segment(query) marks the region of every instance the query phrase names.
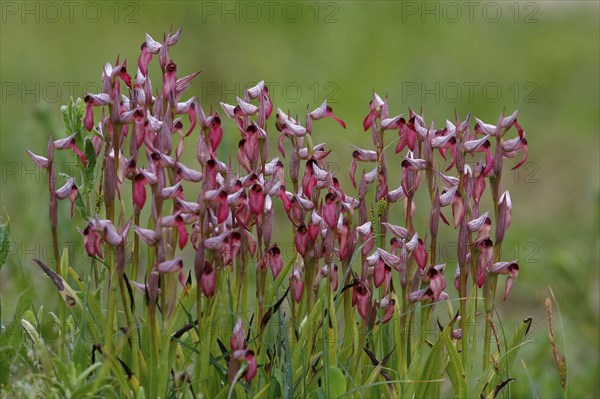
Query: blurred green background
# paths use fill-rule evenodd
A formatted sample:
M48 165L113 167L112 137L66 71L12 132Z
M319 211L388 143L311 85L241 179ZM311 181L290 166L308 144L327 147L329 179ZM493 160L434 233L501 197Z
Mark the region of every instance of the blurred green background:
M11 218L12 240L8 262L0 271L0 292L3 306L2 321L10 320L20 290L34 284L37 303L52 309L57 298L51 285L31 260L37 256L52 262L47 206L47 190L42 172L36 172L23 148L43 154L49 130L64 138L59 109L69 98L99 91L102 64L126 57L132 74L146 31L159 41L171 25L184 27L180 42L169 53L179 66L179 76L203 70L187 94L198 96L206 111L221 100L233 103L244 87L264 78L276 106L301 114L326 98L349 127L345 132L329 120L316 126L314 139L336 149L329 160L345 185L351 156L350 144L370 147L370 134L362 132L361 123L374 90L389 97L391 114L423 109L426 117L440 127L457 112L463 118L467 112L493 124L501 112L520 108L519 122L528 131L529 161L519 172L509 172L503 182L513 198L513 222L504 247L505 259L520 258L521 271L509 301L498 310L506 328L529 315L535 319L530 342L520 354L540 397L561 397L558 375L553 365L544 305L551 286L563 315L571 397L599 397L599 189L599 3L591 1L457 2L212 2L2 2L0 136L1 180L0 209ZM77 214L71 224L67 203L60 203L60 236L84 270L86 261L79 235L73 228L85 224ZM531 396L526 369L520 361L515 368L517 381L511 384L514 397ZM234 157L239 135L227 121L220 157ZM451 266L455 259L450 247L442 251ZM188 147L188 164L195 164L195 150ZM562 334L555 319L561 352ZM390 170L400 167L390 158ZM445 273L450 281L453 265ZM70 153L58 157L70 160Z

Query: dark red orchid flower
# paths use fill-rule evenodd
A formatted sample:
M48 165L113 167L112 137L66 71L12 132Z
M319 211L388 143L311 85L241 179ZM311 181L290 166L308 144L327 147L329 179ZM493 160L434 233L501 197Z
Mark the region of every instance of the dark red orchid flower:
M264 212L265 204L265 193L263 188L260 184L256 183L251 187L249 195L248 204L252 213L256 216L260 215Z
M176 93L177 75L176 77L177 69L177 65L172 61L166 66L163 78L162 94L165 101L170 100L175 101L176 97Z
M200 281L200 285L203 293L205 296L210 297L214 295L216 284L216 271L210 263L206 261Z
M276 279L283 267L283 260L281 256L281 252L277 245L273 245L269 250L268 255L269 266L273 275L273 278Z
M233 380L242 366L242 362L246 362L247 366L247 370L244 374L244 378L248 383L256 376L257 372L257 366L255 357L253 351L248 349L241 350L234 350L231 356L229 363L228 378L231 384Z
M61 200L67 198L69 199L70 203L70 209L71 219L73 216L74 206L76 199L78 195L78 189L73 178L71 178L60 188L56 190L56 197Z
M308 246L309 240L308 231L305 225L301 224L298 228L295 236L294 241L296 249L301 256L305 257L308 251Z
M415 249L412 254L418 266L421 270L424 270L427 264L428 256L426 248L424 243L422 239L419 238L417 247Z
M479 251L477 262L477 284L480 289L485 281L485 280L493 259L493 244L492 240L488 238L489 239L484 240L478 245Z
M292 296L293 300L298 304L301 300L303 295L304 289L304 283L301 276L300 271L296 266L294 269L290 277L290 289Z
M140 210L143 209L146 199L146 191L144 186L147 184L153 184L157 183L156 175L145 170L141 169L134 177L133 199L134 203Z
M366 285L363 281L358 281L354 286L352 301L353 306L357 306L358 313L364 320L368 320L369 313L370 309L370 299L371 295Z
M350 233L347 220L344 220L340 227L337 230L337 238L339 247L339 251L338 255L340 260L347 260L351 256L351 252Z
M425 275L423 279L425 282L429 282L429 287L432 293L433 299L434 301L438 301L443 291L446 287L446 282L443 274L444 264L440 264L442 265L431 266Z
M508 276L505 283L505 291L503 300L505 301L511 291L519 271L519 265L515 260L510 262L500 262L493 264L490 270L490 273L499 274L507 274Z
M145 41L141 45L141 51L140 55L138 59L138 67L142 75L146 77L148 73L148 66L152 58L153 54L151 48L150 49Z
M526 162L528 155L528 149L527 142L526 138L520 135L517 138L505 141L502 144L503 155L506 157L511 158L515 156L518 152L522 151L524 154L523 158L516 164L510 170L514 170L520 167Z
M337 227L338 217L339 217L338 210L338 199L336 194L330 191L326 196L322 211L322 216L325 222L329 227L329 228L333 230Z
M302 186L303 194L308 198L312 198L312 192L317 184L317 178L313 171L313 166L314 160L308 160L306 164L306 168L302 180Z
M175 219L177 231L178 231L178 242L180 249L184 248L187 242L188 238L188 234L185 225L183 217L181 215L177 215Z
M221 120L218 114L217 114L211 118L209 125L210 129L209 138L210 141L212 154L215 155L217 149L222 139L223 133L221 126Z
M87 161L86 157L76 145L75 142L75 137L77 133L73 133L73 134L63 139L55 140L53 143L55 149L61 150L68 149L72 149L80 159L84 167L87 167Z
M326 100L320 105L320 107L311 112L309 115L313 120L319 120L328 117L334 119L338 123L339 123L345 130L346 126L345 122L335 116L331 107L327 105Z
M369 104L369 112L363 121L363 125L364 131L367 131L375 122L378 116L379 112L384 104L384 102L378 94L374 92L373 99Z
M241 235L238 231L234 231L225 237L221 250L223 257L223 263L225 266L229 265L233 265L233 263L236 258L240 248L241 248Z
M106 105L111 104L110 95L103 93L95 95L96 94L87 94L84 99L85 106L85 110L84 125L88 131L92 131L94 123L93 106Z
M381 286L385 280L385 270L386 266L384 261L381 257L376 263L373 270L373 281L374 283L377 288ZM388 267L391 272L391 268Z
M97 233L95 228L92 223L89 223L83 231L79 230L84 237L84 246L87 254L91 257L97 256L101 259L103 259L102 248L102 237Z
M394 316L395 306L395 300L390 298L388 297L390 296L386 296L380 301L379 306L383 309L384 313L381 319L381 323L384 324L388 323L393 317Z
M394 152L399 153L405 148L408 147L412 151L414 151L417 138L417 134L416 129L414 125L414 117L412 117L407 124L402 117L398 122L399 128L398 132L399 136L399 141Z

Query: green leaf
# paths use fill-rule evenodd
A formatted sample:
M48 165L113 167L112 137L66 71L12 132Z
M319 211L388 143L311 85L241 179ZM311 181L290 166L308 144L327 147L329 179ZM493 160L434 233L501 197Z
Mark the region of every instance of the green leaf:
M81 195L81 191L78 190L77 196L75 200L75 206L80 213L83 219L86 219L88 215L89 216L87 208L85 203Z
M454 398L461 398L468 397L468 388L465 373L461 359L455 346L449 336L451 329L444 328L441 334L441 337L444 343L449 359L446 369L454 390Z
M2 343L7 346L18 348L21 342L22 334L22 329L19 323L22 318L25 311L31 307L34 297L33 289L29 286L19 297L14 315L13 322L6 326L6 330L2 335Z
M105 322L104 316L99 303L94 295L92 290L90 289L91 285L91 281L84 282L72 267L69 267L69 273L78 286L80 290L78 294L81 300L86 311L84 315L89 316L95 321L96 325L100 326L104 326Z
M267 398L268 393L271 387L271 383L269 382L255 395L253 399L258 399Z
M22 317L22 319L26 320L35 327L37 327L38 322L37 324L35 313L30 309L27 309L24 313Z
M319 296L313 307L311 313L305 317L300 326L300 337L296 341L292 350L292 360L291 364L297 367L296 365L300 365L302 360L307 354L304 350L310 341L312 342L316 341L315 333L316 335L318 332L318 325L322 312L321 307L322 309L323 296ZM299 367L298 371L302 369Z
M67 132L67 136L73 133L77 133L76 138L76 145L81 148L83 141L82 132L83 134L83 120L85 113L85 109L84 102L79 98L75 101L71 97L67 105L61 107L61 112L64 124Z
M504 361L502 362L505 367L505 371L509 373L508 377L510 377L510 371L511 371L518 354L520 348L524 342L532 322L532 318L528 318L521 322L507 346ZM498 375L493 382L494 386L499 384L502 380L502 376Z
M53 366L52 357L44 341L40 336L38 332L34 326L28 321L25 319L21 319L21 325L26 334L32 342L35 355L40 362L42 367L47 376L50 376L53 372L54 368Z
M60 260L60 272L61 276L67 276L69 265L69 258L68 249L66 245L65 245L62 252Z
M22 318L21 323L21 324L23 328L27 334L34 344L34 345L38 345L42 342L41 341L40 337L35 328L28 320Z
M501 355L496 351L492 356L493 362L490 363L480 378L472 391L476 395L481 394L485 395L484 391L496 386L502 382L503 375L507 373L510 377L510 371L518 354L520 347L526 342L525 339L531 325L532 319L528 318L520 323L508 344L507 345L505 353ZM502 373L493 366L504 366Z
M440 398L440 391L441 381L439 381L442 373L442 355L443 343L439 338L438 340L431 349L423 368L418 382L415 389L415 397L420 398Z
M53 282L62 298L78 323L85 322L85 316L87 313L85 310L81 300L77 294L63 278L38 259L34 259L34 260ZM100 336L97 326L93 323L86 323L86 326L90 328L91 336L95 338Z
M14 347L4 346L0 348L0 386L6 385L11 375L10 366L16 353L16 348Z
M1 224L0 227L0 269L5 262L8 256L9 247L10 241L10 220L5 224Z
M60 110L61 112L63 123L67 129L68 130L70 125L69 108L69 104L61 106Z
M283 393L284 399L292 399L294 396L294 392L293 375L292 370L293 366L291 362L291 352L289 339L288 334L288 330L285 328L281 311L279 314L279 323L280 327L281 335L283 335L283 349L285 354L283 359L282 364L284 371L282 374L282 378L278 380L280 389Z
M314 152L314 146L311 135L309 134L304 135L307 145L308 154L309 158L312 157L312 156Z
M329 388L329 397L334 398L340 397L346 393L346 382L345 377L342 371L338 368L332 365L328 366Z

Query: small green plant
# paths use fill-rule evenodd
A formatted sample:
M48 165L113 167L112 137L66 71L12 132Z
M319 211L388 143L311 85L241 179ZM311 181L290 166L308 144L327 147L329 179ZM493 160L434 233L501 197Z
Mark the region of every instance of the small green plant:
M527 157L527 140L514 112L493 125L457 116L438 130L420 113L390 116L388 100L374 94L362 127L372 135L373 149L354 148L349 176L354 188L344 187L326 163L331 150L315 142L317 122L330 117L344 130L346 125L325 102L301 117L274 108L264 81L245 90L235 105L221 103L223 115L233 123L226 134L220 112L205 113L197 98L181 99L198 72L181 77L167 50L179 41L180 31L166 35L161 44L146 35L133 79L125 61L103 67L101 92L70 103L62 109L67 137L49 141L45 156L28 154L48 175L50 221L56 265L35 261L60 292L64 305L54 319L59 335L52 345L40 334L42 316L23 316L32 299L25 296L15 316L33 348L32 373L44 377L34 382L50 396L260 398L407 397L494 397L508 388L519 349L526 341L531 319L521 322L507 337L495 314L497 280L506 276L503 297L506 301L519 271L517 260L504 260L501 246L511 223L512 199L501 185L505 158L525 155L512 169L522 166ZM57 207L66 198L87 222L79 228L89 260L89 273L78 273L66 251L60 256ZM455 236L458 264L451 272L455 297L446 291L448 268L437 250L442 230ZM56 175L57 150L73 151L79 175ZM240 133L236 164L230 154L217 155L223 134L231 135ZM163 86L157 89L151 85L148 65L157 57ZM276 128L279 157L270 158L269 136ZM192 144L199 166L191 167L184 154ZM390 170L402 171L399 183L392 186ZM3 360L18 356L2 348ZM356 183L358 165L370 166L360 173ZM289 244L277 239L291 235ZM516 137L505 138L514 128ZM26 388L14 388L25 396Z

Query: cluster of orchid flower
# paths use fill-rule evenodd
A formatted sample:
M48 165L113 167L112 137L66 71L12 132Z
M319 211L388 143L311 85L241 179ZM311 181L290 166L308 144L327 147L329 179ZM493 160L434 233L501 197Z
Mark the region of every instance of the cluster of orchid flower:
M223 133L221 114L215 111L206 114L195 96L184 102L182 97L198 73L178 78L178 66L169 58L168 49L179 40L180 30L158 42L147 35L138 60L138 70L133 79L128 74L126 61L106 65L102 73L103 93L86 95L84 124L96 157L103 156L102 181L97 192L106 207L105 219L90 211L88 225L81 230L88 256L102 259L107 251L115 251L113 261L120 276L125 275L125 243L131 230L152 250L152 268L146 271L143 282L133 283L145 293L149 307L157 303L160 279L163 274L176 273L183 286L186 282L182 257L177 255L177 247L183 251L190 242L195 252L194 275L205 297L215 296L218 275L228 268L243 268L253 259L261 272L270 268L274 280L284 268L281 250L272 240L275 217L274 200L280 200L293 229L295 249L303 261L296 261L289 277L289 290L294 302L308 301L309 310L325 280L333 293L352 289L351 303L369 326L390 321L400 311L394 293L392 273L398 273L403 295L402 310L417 302L447 300L444 264L438 264L435 252L439 220L450 225L441 208L451 206L454 228L458 230L458 262L454 282L461 298L465 298L469 273L480 289L490 274L508 274L504 298L508 295L519 270L517 261L501 262L498 248L511 221L511 200L508 192L500 193L500 178L504 158L511 158L521 152L525 155L513 168L521 167L527 158L527 141L514 113L491 125L478 121L471 131L470 119L449 121L441 131L427 125L423 115L410 111L408 117L389 115L388 102L375 93L362 127L372 132L374 150L355 147L349 177L357 190L354 198L345 191L325 161L331 150L313 142L313 122L330 117L346 129L325 101L302 119L278 108L275 119L280 157L289 158L287 171L279 157L269 158L268 122L274 108L264 81L247 89L234 105L221 103L223 114L234 122L241 135L237 152L240 170L216 157ZM53 174L53 150L69 149L75 152L85 169L91 153L82 151L84 132L74 132L68 138L49 142L47 158L28 152L36 164ZM249 364L245 377L249 382L257 372L253 352L246 348L241 320L236 325L231 341L230 375L236 375L242 360ZM422 180L427 182L431 203L428 234L418 236L414 225L415 195ZM398 132L395 161L403 168L400 186L390 190L384 139L388 131ZM56 199L70 198L72 208L82 190L72 178L58 190L50 177L50 210L52 226L56 229ZM121 202L121 216L127 209L122 200L122 187L127 178L132 182L132 218L115 217L115 199ZM495 242L489 237L493 219L488 212L480 213L480 202L488 179L491 183L495 222ZM162 89L154 92L148 73L149 63L157 55L163 79ZM185 146L196 139L198 170L182 163ZM139 224L141 210L148 205L146 189L150 188L151 223L144 227ZM396 224L388 220L391 203L404 202ZM433 157L436 149L447 164L445 171L435 170ZM357 186L356 173L359 163L374 165L372 170L363 172ZM184 196L184 186L200 188L198 199ZM466 155L485 155L473 167L466 163ZM506 141L502 138L514 126L519 136ZM94 107L102 107L102 116L96 125L94 121ZM257 305L262 307L264 290L257 288ZM367 197L373 184L375 209L370 205ZM457 176L444 174L454 168ZM187 117L188 129L180 118ZM266 284L258 278L257 285ZM124 148L129 137L129 149Z
M523 131L517 120L518 111L507 117L502 115L496 126L478 120L472 133L470 127L470 115L463 121L446 121L445 129L435 130L433 121L428 129L422 115L410 111L408 120L401 115L389 117L388 102L375 93L363 125L365 131L371 129L375 151L355 147L349 178L354 182L358 162L377 163L370 172L363 172L358 188L360 225L356 229L357 236L362 238L363 274L356 281L355 293L359 313L365 320L369 320L373 284L377 288L383 284L381 306L394 305L386 295L390 286L392 268L398 271L403 291L408 290L408 302L446 300L448 296L443 271L446 264L435 264L435 247L440 219L450 224L440 209L451 205L453 217L453 227L458 230L458 261L454 281L455 288L461 293L461 274L469 274L473 257L476 271L476 285L481 288L488 274L508 274L504 298L508 296L519 270L516 261L504 262L494 261L494 245L489 234L492 221L487 212L480 215L480 201L486 186L486 178L491 177L497 222L496 241L500 244L511 221L511 201L508 190L498 197L503 158L511 158L521 151L525 156L512 169L522 166L527 157L527 142ZM412 221L416 208L414 197L422 179L421 173L425 173L431 200L429 231L431 245L428 253L425 241L417 236ZM401 162L402 176L400 187L390 191L387 182L387 166L384 149L384 131L393 130L398 132L396 153L406 152ZM385 246L385 235L389 231L392 236L390 243L391 253L379 246L369 257L374 245L373 230L369 221L364 197L372 183L377 183L375 200L384 206L379 211L380 233L384 238L381 242ZM388 204L404 200L404 218L407 228L387 223ZM436 149L448 164L444 171L435 170L433 156ZM485 158L472 167L465 162L465 155L485 152ZM519 134L515 139L503 141L503 137L513 125ZM393 311L385 312L382 322L388 321L392 317ZM443 174L453 169L458 170L458 177ZM410 270L411 258L417 266L413 276ZM491 137L496 139L496 151L492 153ZM474 240L470 233L478 233ZM452 158L447 160L448 151Z

